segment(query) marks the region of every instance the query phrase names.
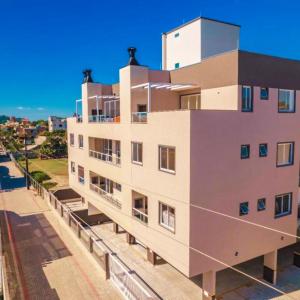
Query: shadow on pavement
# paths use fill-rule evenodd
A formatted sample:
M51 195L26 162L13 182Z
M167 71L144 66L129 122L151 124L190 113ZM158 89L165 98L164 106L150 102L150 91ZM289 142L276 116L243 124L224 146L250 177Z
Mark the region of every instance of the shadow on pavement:
M12 234L13 238L16 242L17 255L19 256L20 264L18 268L24 276L24 279L30 298L35 299L51 299L58 300L59 298L56 290L51 287L45 274L47 266L56 260L72 255L43 214L30 215L26 216L20 216L15 213L10 211L6 211L9 223L12 230ZM8 239L8 231L6 225L4 211L0 211L1 225L3 229L3 248L6 255L6 260L11 264L13 261L11 256L12 252L11 245ZM11 276L10 285L10 292L16 293L13 289L19 285L11 280L16 281L16 276ZM59 276L63 276L63 269L62 272Z
M15 177L10 175L9 172L9 168L8 168L5 166L0 166L0 190L9 190L14 189L21 188L26 186L26 181L24 177Z

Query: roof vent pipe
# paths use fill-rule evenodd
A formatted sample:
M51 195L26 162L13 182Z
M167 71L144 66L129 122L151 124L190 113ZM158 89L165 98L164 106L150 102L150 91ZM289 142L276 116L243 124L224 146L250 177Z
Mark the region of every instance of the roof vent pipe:
M139 65L139 64L135 57L135 54L137 50L135 47L129 47L128 50L129 56L129 60L128 65Z
M93 83L93 80L91 75L92 71L91 69L85 69L87 70L83 70L84 77L83 80L82 84L83 83Z

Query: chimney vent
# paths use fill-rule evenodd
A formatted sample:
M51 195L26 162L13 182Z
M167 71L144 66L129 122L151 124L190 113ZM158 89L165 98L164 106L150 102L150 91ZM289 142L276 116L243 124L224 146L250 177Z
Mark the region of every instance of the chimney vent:
M139 65L139 64L135 57L135 54L137 50L135 47L129 47L128 50L129 56L129 60L128 65Z
M92 77L91 75L92 71L91 69L87 69L83 71L84 76L83 81L83 83L89 83L87 82L92 83L93 81Z

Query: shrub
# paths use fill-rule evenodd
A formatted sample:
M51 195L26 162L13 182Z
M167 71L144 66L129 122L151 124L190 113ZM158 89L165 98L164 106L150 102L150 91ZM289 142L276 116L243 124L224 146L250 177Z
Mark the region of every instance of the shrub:
M44 182L43 181L51 179L48 175L49 174L47 174L42 171L34 171L32 172L31 173L31 177L32 175L33 179L40 183Z
M55 182L44 182L46 183L42 183L42 186L48 190L56 186L58 184Z

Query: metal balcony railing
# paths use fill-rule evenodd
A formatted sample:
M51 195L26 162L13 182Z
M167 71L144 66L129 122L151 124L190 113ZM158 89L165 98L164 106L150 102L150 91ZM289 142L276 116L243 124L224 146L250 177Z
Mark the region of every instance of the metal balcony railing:
M132 208L132 214L134 217L147 224L148 222L148 215L143 212L142 211L135 208Z
M134 123L147 123L147 117L148 113L146 112L133 112L132 115L131 122Z
M121 158L119 156L106 154L107 153L102 153L97 151L91 150L89 150L89 156L103 161L111 163L116 165L120 165L121 163Z
M96 184L90 183L90 189L98 194L103 198L113 205L120 209L121 209L122 205L119 199L114 196L113 195L108 193L97 185Z

